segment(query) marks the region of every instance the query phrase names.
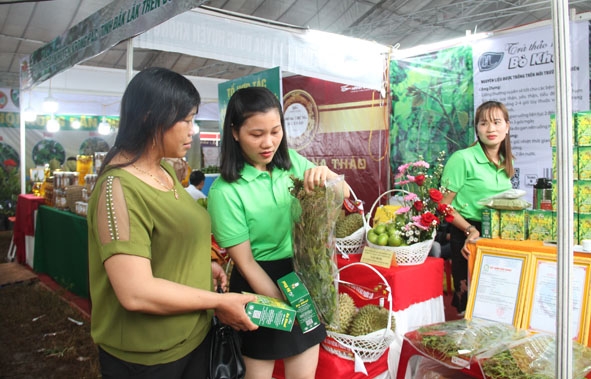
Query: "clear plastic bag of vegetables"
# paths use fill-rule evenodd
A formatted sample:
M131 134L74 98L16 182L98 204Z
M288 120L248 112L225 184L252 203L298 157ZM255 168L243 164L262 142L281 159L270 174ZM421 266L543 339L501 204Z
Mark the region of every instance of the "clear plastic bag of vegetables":
M422 352L425 356L432 357L447 367L459 369L469 367L475 355L502 341L514 340L525 335L525 332L517 330L514 326L498 322L474 318L471 320L463 319L423 326L415 331L406 334L405 338L418 350Z
M324 186L315 188L311 193L304 190L302 180L292 177L294 185L290 192L298 201L294 202L293 213L295 217L293 231L294 261L294 270L308 290L315 305L320 318L327 325L337 327L338 319L338 286L337 282L338 270L336 263L336 250L334 230L336 221L343 203L344 178L342 175L337 178L326 182Z
M510 378L515 379L555 379L555 368L556 350L555 337L550 334L530 332L526 337L499 345L476 356L485 379L493 379ZM591 349L573 341L573 378L584 378L591 370Z

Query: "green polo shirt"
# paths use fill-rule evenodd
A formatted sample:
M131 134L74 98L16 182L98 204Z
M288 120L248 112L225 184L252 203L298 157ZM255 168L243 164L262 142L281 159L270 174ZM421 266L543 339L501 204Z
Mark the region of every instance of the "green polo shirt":
M498 168L491 162L487 158L479 143L473 146L457 151L451 155L444 168L442 179L442 187L456 193L451 205L466 219L477 221L481 221L481 213L484 206L478 204L478 201L506 191L512 188L510 179L503 168Z
M224 248L233 246L249 240L255 260L262 261L269 261L293 257L292 236L292 225L293 221L292 210L293 202L297 201L290 193L290 189L293 185L290 175L302 178L306 169L314 167L314 164L293 150L289 150L292 165L291 170L273 169L271 175L267 172L259 171L250 164L246 164L238 180L230 184L219 176L209 189L208 198L208 208L212 221L212 231L217 243Z

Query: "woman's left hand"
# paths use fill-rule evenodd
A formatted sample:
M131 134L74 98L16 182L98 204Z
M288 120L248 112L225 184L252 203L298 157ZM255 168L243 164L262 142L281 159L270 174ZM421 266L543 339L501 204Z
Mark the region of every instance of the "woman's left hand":
M213 261L211 262L212 270L212 276L214 287L214 289L217 289L219 285L224 291L225 292L227 288L227 276L224 270L217 262Z

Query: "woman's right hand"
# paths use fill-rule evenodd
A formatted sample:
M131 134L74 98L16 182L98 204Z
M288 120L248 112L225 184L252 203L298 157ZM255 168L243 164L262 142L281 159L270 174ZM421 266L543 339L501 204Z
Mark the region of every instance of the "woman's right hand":
M463 247L462 248L461 252L465 259L469 260L470 250L468 246L466 245L473 243L475 243L480 236L480 232L475 228L472 228L466 239Z
M251 294L242 294L229 292L218 295L222 296L219 305L215 310L215 314L221 322L228 325L237 330L246 331L256 330L259 326L252 322L246 313L245 309L248 302L255 301L256 297Z

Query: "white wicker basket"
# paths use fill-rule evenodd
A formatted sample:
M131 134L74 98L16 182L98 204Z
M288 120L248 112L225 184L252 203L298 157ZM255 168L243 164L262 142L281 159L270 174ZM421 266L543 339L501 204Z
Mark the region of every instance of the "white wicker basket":
M393 247L395 246L384 246L373 244L367 240L367 234L371 228L369 219L373 213L374 209L384 195L392 193L397 193L408 194L408 191L393 189L395 190L390 190L383 193L376 199L371 208L370 211L366 216L367 217L365 234L367 246L374 248L390 251L394 253L397 264L402 266L407 265L413 265L422 264L426 259L431 249L436 233L436 231L434 231L431 239L405 246Z
M389 317L387 327L383 329L361 336L352 336L327 330L327 336L321 345L325 350L342 358L350 360L360 359L363 362L373 362L379 359L386 351L395 338L395 333L391 330L392 322L391 317ZM343 270L356 265L360 265L369 268L381 278L386 287L388 295L387 301L388 301L390 315L392 315L392 299L391 288L387 281L381 273L371 266L362 262L354 262L339 269L339 273Z
M360 254L365 242L366 236L366 229L367 229L365 216L362 212L364 226L360 228L349 236L341 238L335 238L335 244L338 251L346 258L348 254ZM349 187L350 192L355 200L355 201L359 201L357 197L351 188Z

